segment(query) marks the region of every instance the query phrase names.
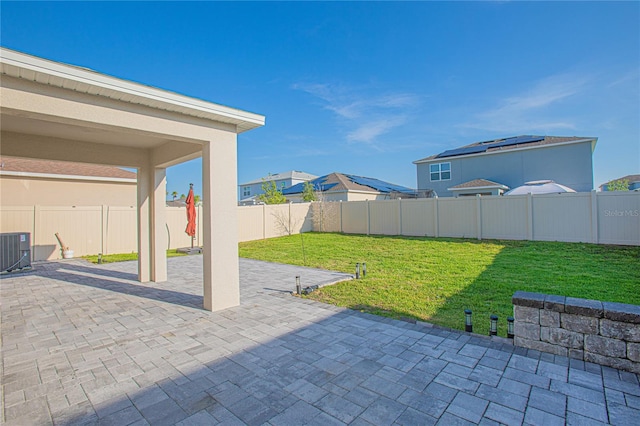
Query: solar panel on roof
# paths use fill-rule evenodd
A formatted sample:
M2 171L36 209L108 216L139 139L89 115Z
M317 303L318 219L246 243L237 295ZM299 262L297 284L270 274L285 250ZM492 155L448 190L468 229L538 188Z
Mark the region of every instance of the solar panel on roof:
M322 176L311 181L308 183L312 184L314 191L326 191L332 188L339 183L323 183L327 180L327 176ZM289 195L301 193L304 191L304 182L302 182L282 190L283 195Z
M530 143L535 142L541 141L545 139L544 136L518 136L520 137L515 137L504 139L503 141L488 145L488 148L494 148L513 145Z
M370 187L381 192L393 192L410 193L414 193L414 190L402 186L396 185L373 178L368 178L359 176L349 175L344 175L353 182L357 184Z
M436 158L440 158L477 153L485 152L489 146L485 145L473 145L475 146L454 149L452 150L448 150L436 156Z

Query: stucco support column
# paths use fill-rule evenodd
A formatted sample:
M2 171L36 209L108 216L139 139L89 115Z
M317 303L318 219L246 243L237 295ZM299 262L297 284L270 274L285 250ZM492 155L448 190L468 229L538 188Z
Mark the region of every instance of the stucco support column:
M151 259L150 236L150 212L151 198L150 194L152 185L151 180L151 167L147 166L137 168L137 221L138 243L138 280L141 282L148 282L151 278Z
M203 193L203 267L204 309L211 311L215 311L239 305L240 300L239 283L237 194L237 158L236 135L232 133L224 133L204 145L202 153Z
M137 177L138 221L138 278L141 283L150 281L159 282L166 281L167 277L166 251L167 247L165 202L166 192L166 168L157 168L147 165L138 169Z
M152 201L150 212L150 241L151 257L150 280L156 282L163 282L167 280L167 261L166 257L167 243L166 216L166 168L154 168L152 172L153 186L151 190Z

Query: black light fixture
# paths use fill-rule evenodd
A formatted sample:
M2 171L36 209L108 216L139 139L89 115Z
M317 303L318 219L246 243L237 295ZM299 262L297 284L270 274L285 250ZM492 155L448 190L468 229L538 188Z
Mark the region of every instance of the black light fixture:
M300 276L296 276L296 290L298 295L301 295L302 292L300 280Z
M362 276L365 277L366 277L366 263L363 263L362 266Z
M356 267L355 278L358 279L360 278L360 263L356 263Z
M468 332L473 332L472 317L472 312L469 308L464 310L465 318L465 331Z
M512 317L507 317L507 337L510 338L514 338L514 318Z
M490 318L490 330L489 334L490 336L494 336L497 335L498 321L498 316L496 315L491 315Z

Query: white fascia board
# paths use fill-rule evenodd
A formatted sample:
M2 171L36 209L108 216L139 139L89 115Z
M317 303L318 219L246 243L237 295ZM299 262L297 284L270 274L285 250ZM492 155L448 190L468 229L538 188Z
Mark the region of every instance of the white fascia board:
M134 97L127 103L137 103L155 108L159 106L148 101L151 100L173 106L211 115L211 119L225 122L224 118L240 121L249 124L251 129L265 125L265 116L201 100L145 85L117 78L79 67L60 63L10 50L5 48L0 48L0 63L21 69L50 76L55 76L70 81L81 83L111 91L115 94L127 94ZM118 95L112 97L118 100Z
M489 155L498 154L528 150L561 146L587 142L592 142L592 153L598 138L586 138L582 139L557 143L517 148L506 150L495 150L495 151L472 154L463 155L448 157L436 158L428 160L417 160L412 163L415 164L425 164L432 163L449 162L450 159L467 158Z
M0 176L11 176L27 178L52 179L61 180L72 180L95 181L107 182L128 183L137 183L137 179L112 177L91 176L71 175L67 175L43 173L8 171L0 171Z

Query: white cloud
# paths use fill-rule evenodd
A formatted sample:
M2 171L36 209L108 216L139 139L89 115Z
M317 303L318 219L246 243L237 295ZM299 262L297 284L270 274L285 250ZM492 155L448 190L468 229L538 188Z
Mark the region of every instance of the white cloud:
M560 74L535 82L531 88L515 95L507 97L497 102L497 106L491 109L476 113L472 121L463 125L465 127L494 131L522 133L531 132L539 132L543 133L559 129L576 129L575 120L570 117L567 111L557 107L564 101L583 93L589 80L586 76L571 74Z
M339 124L344 127L347 143L363 143L375 146L378 137L405 123L408 119L409 111L420 103L418 96L408 93L400 93L370 94L373 89L365 87L358 88L326 84L304 84L300 83L292 85L293 89L303 91L312 95L322 101L323 108L334 113Z

